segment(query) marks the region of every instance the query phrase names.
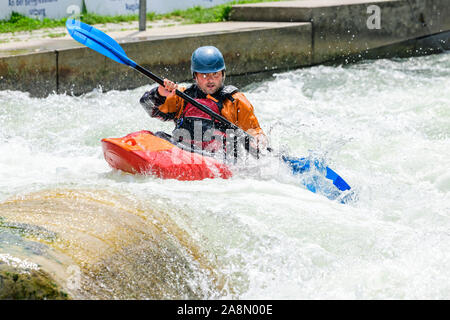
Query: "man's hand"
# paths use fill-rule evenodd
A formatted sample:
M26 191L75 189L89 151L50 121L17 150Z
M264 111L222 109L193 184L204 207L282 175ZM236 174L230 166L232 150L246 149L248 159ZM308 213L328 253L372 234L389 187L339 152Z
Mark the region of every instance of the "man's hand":
M160 85L158 88L158 93L162 96L166 97L173 96L175 93L175 91L178 87L179 86L175 83L167 79L164 79L164 86Z

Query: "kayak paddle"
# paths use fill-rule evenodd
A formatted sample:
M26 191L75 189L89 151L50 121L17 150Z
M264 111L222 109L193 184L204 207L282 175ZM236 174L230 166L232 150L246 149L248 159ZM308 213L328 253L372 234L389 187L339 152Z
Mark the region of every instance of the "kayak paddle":
M164 86L164 80L136 63L128 57L122 47L113 39L103 32L94 27L79 21L72 19L67 19L66 26L68 31L72 38L93 50L117 62L128 66L134 69L153 80L159 84ZM321 176L332 182L332 183L338 190L329 191L319 187L326 184L318 181L319 175L314 176L312 181L302 181L309 191L324 193L329 199L335 199L339 196L341 191L349 190L350 186L336 173L332 170L318 161L304 158L294 158L282 156L281 159L288 164L294 175L303 173L313 169L320 172ZM207 114L212 118L220 122L228 128L243 134L248 142L255 138L222 116L215 113L206 106L202 104L183 92L176 89L175 94ZM246 149L250 152L250 146L246 144ZM272 149L268 146L267 151L272 152Z

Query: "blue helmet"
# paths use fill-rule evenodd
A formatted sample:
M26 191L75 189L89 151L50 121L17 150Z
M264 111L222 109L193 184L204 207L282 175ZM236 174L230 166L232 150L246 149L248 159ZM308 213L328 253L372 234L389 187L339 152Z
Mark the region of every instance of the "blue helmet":
M222 54L216 47L212 46L204 46L200 47L193 52L191 59L191 73L194 74L194 72L205 73L211 73L219 71L226 69L224 59Z

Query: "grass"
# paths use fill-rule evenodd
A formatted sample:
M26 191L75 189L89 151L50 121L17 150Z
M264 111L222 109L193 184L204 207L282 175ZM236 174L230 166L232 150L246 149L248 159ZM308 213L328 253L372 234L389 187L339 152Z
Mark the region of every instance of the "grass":
M198 6L184 10L176 10L167 14L156 14L152 12L147 14L147 21L168 20L174 20L182 22L184 24L194 24L214 22L228 21L232 5L237 4L264 2L274 2L282 0L237 0L227 3L209 8L205 8ZM10 33L22 31L31 31L41 29L48 29L60 27L64 27L68 18L58 19L51 19L45 18L41 20L30 18L14 12L9 20L0 20L0 33ZM140 16L136 15L104 16L84 12L79 18L81 21L91 25L95 24L116 23L138 21Z
M52 28L59 27L65 23L61 20L44 18L43 20L39 20L27 17L14 12L11 16L9 20L5 21L6 20L0 21L0 33L14 32L21 31L28 31L45 28Z
M47 35L48 37L53 38L63 37L67 35L67 33L65 32L61 33L51 33Z

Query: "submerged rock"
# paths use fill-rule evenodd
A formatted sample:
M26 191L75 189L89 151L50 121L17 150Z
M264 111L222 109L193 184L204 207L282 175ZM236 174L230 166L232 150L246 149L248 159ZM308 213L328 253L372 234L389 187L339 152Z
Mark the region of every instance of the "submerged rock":
M224 280L216 274L212 257L186 231L176 223L168 213L154 210L151 201L141 202L134 197L105 191L56 190L36 193L0 203L0 214L3 228L8 228L28 240L46 246L39 250L25 251L31 261L36 263L44 270L74 299L204 299L222 296ZM36 283L45 283L45 273L34 271L27 276L20 276L21 282ZM7 294L12 297L32 296L33 290L15 292L8 289ZM59 297L55 288L55 292L46 291L35 298L49 299ZM10 284L14 283L14 278L5 275L4 279ZM0 244L0 248L7 252L10 247ZM47 286L52 289L52 281Z
M47 273L41 270L24 271L17 268L11 267L4 264L0 264L0 300L14 299L17 300L64 300L69 299L69 295L62 290Z

